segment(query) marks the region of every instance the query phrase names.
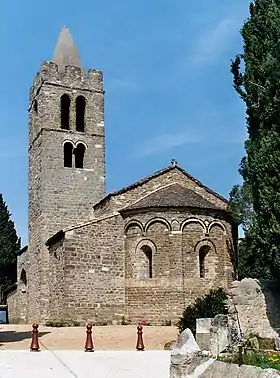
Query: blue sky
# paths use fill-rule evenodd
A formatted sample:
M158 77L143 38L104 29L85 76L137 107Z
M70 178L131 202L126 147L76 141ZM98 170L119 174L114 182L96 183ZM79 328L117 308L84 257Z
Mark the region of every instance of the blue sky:
M51 60L58 35L62 26L68 26L77 45L85 68L103 69L106 94L105 103L105 116L107 159L107 192L115 190L170 164L171 158L176 158L181 166L214 190L227 197L232 186L240 181L237 171L246 135L244 108L233 89L229 69L230 61L241 49L242 43L239 31L248 12L248 0L223 1L219 0L198 0L194 1L178 0L141 0L85 0L79 4L73 0L50 0L43 2L32 0L10 0L0 2L0 28L1 56L0 65L1 83L0 90L1 140L0 161L0 191L7 203L23 243L27 243L27 125L28 91L42 60Z

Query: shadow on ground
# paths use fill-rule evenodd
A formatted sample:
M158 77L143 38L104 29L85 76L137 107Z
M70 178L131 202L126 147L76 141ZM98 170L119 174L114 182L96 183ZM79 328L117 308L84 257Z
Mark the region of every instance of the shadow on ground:
M0 346L4 344L2 343L17 342L22 341L27 339L31 339L30 340L31 343L32 333L31 331L22 332L12 331L2 331L0 327ZM51 333L49 332L39 332L38 335L39 338L45 335Z

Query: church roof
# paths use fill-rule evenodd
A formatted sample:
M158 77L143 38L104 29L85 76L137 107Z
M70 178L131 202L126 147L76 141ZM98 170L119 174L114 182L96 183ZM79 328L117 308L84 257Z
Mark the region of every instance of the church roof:
M203 184L198 180L195 178L182 168L176 164L171 165L152 174L136 182L117 191L110 193L99 202L93 206L95 208L97 207L108 200L112 197L125 193L132 189L136 188L146 183L152 179L162 175L163 174L170 172L173 170L177 170L181 172L198 185L198 186L203 188L204 190L218 198L228 204L228 200Z
M142 208L164 208L169 207L176 208L187 207L209 209L217 210L221 210L221 209L198 194L192 190L188 189L177 183L175 183L162 188L141 199L135 203L126 207L122 210L130 210Z
M71 65L76 66L82 68L82 66L77 47L75 44L73 39L68 28L64 27L61 31L57 42L52 61L58 65L60 67L64 67L68 65Z

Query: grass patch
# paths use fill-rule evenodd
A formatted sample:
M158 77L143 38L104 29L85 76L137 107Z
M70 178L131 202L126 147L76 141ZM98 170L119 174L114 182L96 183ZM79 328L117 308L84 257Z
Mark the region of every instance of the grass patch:
M271 368L280 371L280 352L261 351L245 350L243 356L243 364L253 366L259 367L265 369ZM225 362L238 364L238 353L235 354L219 355L218 360Z

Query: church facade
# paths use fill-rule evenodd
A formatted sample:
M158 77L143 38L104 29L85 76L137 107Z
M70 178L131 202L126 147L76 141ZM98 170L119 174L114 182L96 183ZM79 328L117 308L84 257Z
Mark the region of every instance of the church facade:
M138 322L144 320L153 325L163 325L177 322L185 307L198 297L217 287L227 288L231 281L235 279L235 256L237 237L237 229L227 209L227 200L210 189L189 174L174 161L167 167L119 191L106 195L103 75L101 71L95 70L84 71L75 45L68 29L64 28L61 32L52 61L43 62L30 91L29 130L29 241L18 257L18 280L16 288L7 294L10 322L30 323L35 321L42 323L58 321L68 324L92 321L98 324L111 324L115 322Z

